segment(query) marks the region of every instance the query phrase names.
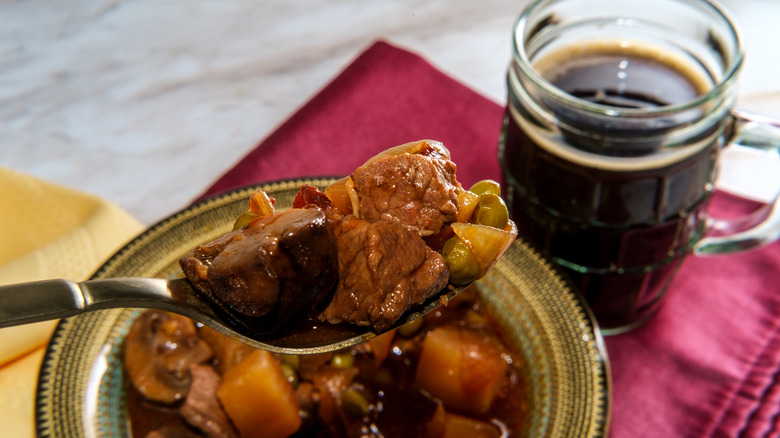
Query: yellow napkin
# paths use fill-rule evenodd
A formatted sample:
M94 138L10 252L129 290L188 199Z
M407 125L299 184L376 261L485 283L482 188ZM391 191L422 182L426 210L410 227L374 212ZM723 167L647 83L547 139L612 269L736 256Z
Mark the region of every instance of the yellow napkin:
M0 259L0 284L58 278L63 278L78 281L88 278L107 258L143 229L142 224L113 203L4 168L0 167ZM0 421L4 436L31 437L35 436L34 417L34 398L38 374L46 343L57 321L48 321L40 323L0 329Z

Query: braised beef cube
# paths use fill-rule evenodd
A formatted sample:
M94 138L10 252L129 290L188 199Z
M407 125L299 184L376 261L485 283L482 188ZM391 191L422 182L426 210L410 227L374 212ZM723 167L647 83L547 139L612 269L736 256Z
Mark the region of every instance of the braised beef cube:
M422 302L444 288L448 284L449 271L441 255L431 250L417 233L392 222L385 221L369 222L347 215L343 220L333 221L333 228L337 238L340 277L333 298L319 318L334 324L345 323L367 326L373 325L377 330L382 330L392 325L411 306Z
M437 234L446 223L453 222L457 217L458 194L462 189L455 177L456 165L449 160L416 154L404 154L368 162L356 170L351 176L360 202L359 216L363 219L370 221L382 220L396 222L416 231L423 236Z
M322 353L317 353L300 355L298 359L299 363L297 369L302 380L312 380L313 377L320 369L328 364L333 356L333 352L326 352Z
M299 414L301 418L301 426L294 436L298 437L311 436L315 436L319 426L317 416L317 411L320 396L311 381L301 381L295 389L295 393L299 408Z
M238 437L216 395L221 379L218 373L209 365L196 365L190 366L190 372L192 376L192 384L189 392L179 411L187 423L199 430L207 437L213 438L222 437L227 438Z
M446 414L440 401L436 400L425 393L409 386L395 386L391 385L383 388L383 395L382 400L383 408L376 421L376 426L382 436L391 437L425 436L423 437L442 436L444 418Z
M217 304L228 307L232 312L251 318L258 332L276 329L301 312L307 312L329 296L338 277L337 251L335 237L324 214L316 208L302 209L293 209L254 220L241 229L231 232L208 244L197 247L192 253L180 260L180 264L186 276L198 291Z
M341 396L349 386L353 382L359 371L356 367L336 367L328 365L320 368L312 377L312 383L314 390L318 394L319 400L317 408L317 415L325 429L328 437L343 437L347 436L347 432L346 425L343 418L344 414L341 408Z

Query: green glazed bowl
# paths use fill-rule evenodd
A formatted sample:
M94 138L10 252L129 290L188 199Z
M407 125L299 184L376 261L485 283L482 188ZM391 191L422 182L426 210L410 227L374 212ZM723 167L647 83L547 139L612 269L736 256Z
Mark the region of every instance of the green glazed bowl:
M523 378L526 384L527 412L523 430L513 432L511 436L532 437L604 437L608 435L611 400L609 365L599 330L589 310L578 295L547 261L519 238L494 268L479 284L483 296L504 324L523 362ZM46 351L39 377L36 401L37 433L39 437L130 437L131 431L125 401L125 378L121 361L121 346L130 326L142 310L136 309L112 309L61 320ZM234 190L181 211L153 226L129 243L105 263L93 277L98 278L133 276L168 278L179 274L178 259L196 246L214 239L231 230L234 218L246 210L249 195L260 188L277 200L276 209L290 207L294 196L303 183L323 188L335 179L315 178L299 180L288 180Z

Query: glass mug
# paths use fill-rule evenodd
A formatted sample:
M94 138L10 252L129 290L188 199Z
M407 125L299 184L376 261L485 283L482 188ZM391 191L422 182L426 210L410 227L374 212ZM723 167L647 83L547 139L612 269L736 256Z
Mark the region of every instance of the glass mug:
M532 2L519 17L514 28L513 62L507 74L508 103L498 147L507 203L522 235L565 271L583 293L605 334L615 334L635 328L654 315L677 269L688 254L722 254L755 247L776 240L780 234L780 208L777 201L749 217L727 221L713 220L705 212L714 187L720 151L725 147L762 147L777 158L780 129L734 109L735 83L743 55L738 33L725 13L710 2L694 0L541 0Z

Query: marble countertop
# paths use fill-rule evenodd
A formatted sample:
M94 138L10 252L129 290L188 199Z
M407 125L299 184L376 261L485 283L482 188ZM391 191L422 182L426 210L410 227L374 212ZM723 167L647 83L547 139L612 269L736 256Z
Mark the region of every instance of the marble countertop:
M511 27L525 1L407 0L372 2L353 0L182 1L160 0L100 0L68 1L2 1L0 10L0 165L112 200L148 225L183 207L330 80L371 42L382 38L422 55L442 70L498 103L505 103L504 73L510 58ZM780 117L780 64L775 50L780 4L771 0L723 1L741 28L748 56L740 84L740 103L748 108ZM749 172L725 172L728 188L758 199L767 199L780 184L780 171L765 159L739 155L733 161L751 161Z

